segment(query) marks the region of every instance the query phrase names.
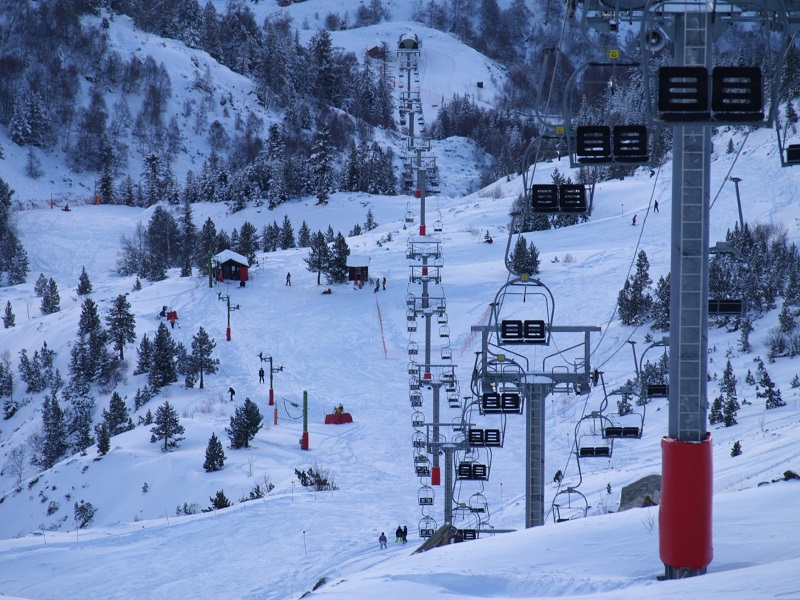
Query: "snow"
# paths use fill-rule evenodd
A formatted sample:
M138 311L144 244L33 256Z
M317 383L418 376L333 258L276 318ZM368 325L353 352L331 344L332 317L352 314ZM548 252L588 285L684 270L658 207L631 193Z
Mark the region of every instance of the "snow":
M16 598L203 598L298 599L325 578L310 598L521 598L625 599L692 597L733 600L800 597L800 518L797 481L782 481L784 470L798 471L800 393L788 383L800 369L788 358L766 366L788 405L767 412L743 377L758 355L765 357L765 333L777 323L777 309L756 322L751 355L738 352L738 332L709 331L709 374L720 376L728 357L735 368L740 399L753 401L740 409L738 426L714 428L714 558L705 576L659 583L658 510L651 507L616 513L621 487L661 469L660 441L667 428L667 401L648 404L643 439L618 441L612 458L583 462L581 487L591 506L589 518L524 530L524 432L522 419L509 419L504 447L493 452L491 476L480 491L488 498L494 528L518 530L418 554L418 481L413 471L407 366L406 294L420 290L408 281L407 239L418 230L403 223L407 207L418 213L416 199L336 193L324 207L311 198L284 204L272 211L254 207L229 215L224 204L192 206L198 227L208 218L229 233L247 220L258 228L288 216L296 230L305 219L310 229L347 232L371 210L379 227L349 241L352 253L370 257L370 275L387 278L386 292L339 284L328 297L305 267L306 250L295 249L260 255L246 288L224 283L209 289L205 273L182 279L174 268L167 279L132 292L133 278L114 274L119 240L149 219L153 209L85 205L68 212L25 204L13 218L32 262L29 283L0 290L0 306L12 301L17 327L0 330L0 346L15 362L20 349L37 350L45 340L58 354L55 364L65 373L82 306L74 288L85 265L102 315L117 295L126 293L137 318L137 336L157 330L161 306L168 305L181 316L172 337L188 346L201 325L215 341L221 372L207 376L205 390L168 386L133 418L170 400L187 431L177 450L163 454L145 425L111 439L110 453L97 461L96 449L66 459L39 476L29 467L19 487L7 467L0 476L0 594ZM554 293L556 325L600 325L602 333L592 335L592 366L601 369L610 390L634 375L628 338L643 348L647 328L623 327L614 316L616 297L642 248L648 255L653 281L669 270L670 167L652 177L643 169L637 176L598 184L591 221L568 228L530 234L543 260L541 278ZM488 306L508 277L504 266L509 208L521 190L522 177L512 177L465 196L463 174L471 169L471 153L452 140L436 156L442 160L443 195L428 198L427 222L442 219L443 275L455 370L465 394L479 342L469 327L487 322ZM721 239L738 219L734 188L726 176L739 176L745 220L782 226L791 242L800 240L796 171L781 170L770 131L751 132L741 154L712 157L712 240ZM580 483L571 448L580 415L598 408L603 397L596 388L587 398L557 393L547 398L546 474L563 469L567 486ZM455 56L452 37L423 34L424 87L458 89L477 75L473 62L439 60L440 55ZM248 449L230 450L224 430L236 406L249 397L258 403L267 424ZM2 460L40 425L40 395L0 426ZM32 288L39 271L57 280L62 311L42 317ZM315 493L300 488L294 469L328 469L339 489ZM213 432L222 440L227 457L223 471L206 474L202 467L206 443ZM376 33L336 32L337 46L370 45L380 29L396 41L398 28L376 26ZM177 517L176 507L194 503L205 509L219 489L235 504L229 509ZM268 405L267 385L258 384L259 352L274 358L275 407ZM98 510L90 528L75 530L72 505L89 500ZM31 190L11 159L0 162L0 174L15 189ZM324 415L340 402L354 418L352 425L324 425ZM133 394L146 380L130 373L118 389L132 410ZM303 392L309 399L309 451L301 450ZM551 170L569 171L564 160L537 166L537 181L549 182ZM715 147L745 143L744 135L721 128ZM239 503L256 484L276 486L264 499ZM225 341L227 309L217 293L230 294L232 341ZM397 524L409 526L409 545L391 542ZM432 515L441 523L443 489L437 488ZM543 309L534 302L510 308L520 314ZM95 421L111 395L98 393ZM561 350L575 343L566 335L552 341ZM533 358L538 364L555 349L541 347ZM381 530L391 539L387 550L377 548ZM739 439L744 453L733 459L729 449ZM550 483L545 491L548 508L558 488ZM289 8L311 11L313 0ZM135 362L135 347L126 347L128 362ZM462 489L465 503L478 487ZM27 397L16 380L15 399ZM228 387L236 388L236 402L228 401ZM660 213L650 212L653 199L659 200ZM482 243L487 230L496 243ZM444 406L447 420L458 415Z

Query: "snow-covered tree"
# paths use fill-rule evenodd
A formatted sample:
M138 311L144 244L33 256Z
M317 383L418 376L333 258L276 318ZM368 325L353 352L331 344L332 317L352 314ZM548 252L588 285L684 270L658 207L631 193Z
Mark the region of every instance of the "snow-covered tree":
M235 449L248 447L250 443L262 426L263 417L257 406L248 396L243 405L236 408L235 413L230 419L230 427L225 429L231 441L231 448Z
M307 163L312 176L312 188L317 199L317 204L327 204L330 195L334 190L335 172L334 174L333 163L334 158L333 154L334 148L327 129L323 129L312 147Z
M164 322L160 323L153 342L153 347L152 360L148 376L148 383L156 390L177 381L177 371L175 361L177 350L175 343L172 338Z
M619 293L617 302L619 318L624 325L641 325L648 319L652 305L652 299L648 293L649 287L652 282L649 275L649 262L645 253L642 249L637 256L636 273L627 279L623 288Z
M92 292L92 285L88 275L84 266L79 277L79 282L76 290L78 295L86 295Z
M50 277L46 288L42 297L41 305L40 307L42 314L47 315L60 311L60 296L58 291L58 287L54 279Z
M330 259L330 250L325 240L325 236L322 232L318 232L312 236L311 239L309 256L303 260L307 263L307 269L313 273L317 273L317 283L319 286L322 273L326 272L327 266Z
M216 345L214 340L210 338L205 329L201 326L192 340L192 353L189 358L189 374L194 375L199 374L199 385L200 389L204 389L204 374L211 374L216 373L218 369L219 359L213 358L211 355Z
M151 430L151 442L163 441L162 451L165 452L172 448L177 447L179 441L183 439L182 435L186 430L180 423L178 414L174 407L166 400L163 405L159 406L156 412L154 422L154 426Z
M3 318L3 322L4 328L10 328L15 326L15 316L13 312L12 307L10 300L8 300L4 312Z
M328 283L343 283L347 281L348 274L347 259L350 253L350 249L343 235L340 231L336 237L330 250L329 259L325 267L325 273Z
M124 360L124 346L128 343L132 343L136 341L135 328L135 317L131 310L131 306L125 294L120 294L113 302L105 320L108 331L108 337L118 355L120 361Z
M206 472L213 472L221 470L224 466L225 454L221 442L213 432L205 452L205 460L203 466Z

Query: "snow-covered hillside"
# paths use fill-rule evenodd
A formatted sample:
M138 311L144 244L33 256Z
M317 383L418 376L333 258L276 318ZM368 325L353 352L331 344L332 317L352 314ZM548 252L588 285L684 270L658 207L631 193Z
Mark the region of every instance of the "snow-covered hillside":
M17 326L0 330L0 353L7 351L15 371L14 398L30 401L0 426L0 594L20 598L220 598L296 599L325 581L310 597L352 598L673 598L680 595L741 600L800 597L800 521L795 511L798 481L779 481L786 470L800 471L798 459L800 391L788 383L800 372L797 361L783 358L767 366L788 405L768 412L744 379L756 356L766 357L765 338L777 321L777 309L756 322L751 354L739 352L737 332L710 330L709 375L719 378L728 358L735 368L740 398L753 402L740 409L738 426L714 428L714 559L706 576L660 583L657 507L616 513L622 486L661 470L660 439L666 434L667 401L655 400L648 406L643 439L619 441L611 458L583 465L580 487L591 503L589 518L525 529L525 434L521 420L510 419L504 447L493 452L491 476L482 492L489 501L491 527L518 530L411 556L421 541L408 390L406 296L419 288L408 282L407 238L417 230L404 222L405 212L419 208L414 198L335 193L325 207L310 198L283 204L273 211L252 207L230 215L223 204L193 205L196 225L209 218L228 233L248 221L259 229L288 215L296 230L304 220L311 230L349 231L372 211L379 227L348 241L352 254L370 257L370 275L388 279L385 292L339 284L326 296L306 266L307 249L261 253L245 288L224 284L210 288L203 272L184 279L173 269L166 280L133 291L133 278L116 275L118 240L151 217L153 209L84 205L67 212L23 203L13 219L32 263L28 284L0 289L0 308L11 302ZM42 473L27 465L19 484L7 458L41 426L42 394L26 395L15 370L20 349L36 350L45 342L57 352L56 365L66 375L70 348L76 337L82 302L75 290L83 266L95 286L91 296L105 316L114 297L126 293L136 316L137 337L155 332L163 305L180 315L172 337L188 346L201 325L215 340L220 372L207 376L204 390L172 384L133 415L134 419L170 400L187 432L177 449L163 453L145 425L112 438L110 453L100 458L94 446ZM599 325L602 332L592 337L591 360L610 388L621 386L635 371L628 339L643 345L648 329L621 326L614 316L616 298L641 249L647 253L653 280L669 271L671 171L667 168L599 185L589 223L527 235L541 252L541 280L554 292L556 325ZM454 364L465 391L479 344L469 328L485 322L488 306L508 275L503 265L510 206L521 191L522 178L512 177L465 196L473 155L468 145L452 139L435 149L443 171L442 195L428 198L428 221L442 220L443 276ZM758 130L748 136L722 128L714 143L723 149L730 137L741 154L720 154L712 160L712 240L720 239L739 217L730 176L739 176L745 220L783 226L790 241L800 241L797 172L780 168L772 133ZM577 421L604 400L596 387L588 397L556 393L547 399L546 473L564 470L564 486L580 483L571 448ZM428 62L420 85L436 94L464 90L475 80L502 76L489 65L454 57L465 53L450 36L431 33L424 46ZM230 449L224 427L247 396L257 403L267 424L247 449ZM61 312L43 317L32 288L39 272L55 279L61 292ZM48 196L22 180L17 158L6 156L0 174L23 200ZM317 493L301 488L294 469L327 469L338 488ZM268 405L267 385L258 383L259 353L270 355L283 370L274 374L276 406ZM335 43L355 50L392 31L392 26L377 26L368 33L338 32ZM203 470L205 448L213 432L224 442L225 469L209 474ZM136 348L126 347L130 369L118 389L128 406L147 376L132 374ZM220 489L235 503L230 509L178 516L185 504L207 508ZM90 501L97 511L89 529L76 529L74 504ZM319 1L311 0L288 7L311 22L325 17ZM324 415L340 402L354 418L352 425L324 425ZM309 398L309 451L300 449L302 393ZM537 166L537 181L549 182L552 169L569 172L564 160ZM239 503L256 485L274 484L266 498ZM392 534L398 525L409 526L409 545L394 544ZM226 341L227 309L219 294L231 296L231 342ZM441 522L443 490L437 489L433 515ZM111 395L96 393L95 421ZM377 540L382 531L390 538L389 548L380 551ZM548 507L558 488L552 482L545 497ZM733 442L740 441L743 454L730 457ZM541 347L537 362L554 351ZM717 394L718 381L710 381L709 394ZM555 337L557 349L572 342ZM482 243L487 231L496 243Z

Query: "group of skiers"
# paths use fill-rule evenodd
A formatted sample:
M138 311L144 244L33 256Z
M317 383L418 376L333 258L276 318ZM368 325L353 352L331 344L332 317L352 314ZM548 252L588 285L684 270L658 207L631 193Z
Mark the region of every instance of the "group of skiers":
M386 279L384 276L381 281L381 278L376 278L375 283L375 287L374 292L376 293L381 290L381 282L382 284L384 292L386 289Z
M406 544L408 531L407 526L398 526L395 533L396 536L395 543L401 543ZM384 531L380 533L379 540L380 548L382 549L387 548L387 538Z

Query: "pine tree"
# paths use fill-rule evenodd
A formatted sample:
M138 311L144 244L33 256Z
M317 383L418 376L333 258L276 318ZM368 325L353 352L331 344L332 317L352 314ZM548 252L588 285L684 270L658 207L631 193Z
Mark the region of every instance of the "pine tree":
M780 390L776 388L774 383L766 370L763 368L758 382L761 389L756 392L756 396L765 400L765 407L767 410L780 407L787 405L782 399Z
M4 355L0 360L0 398L5 397L11 398L13 388L13 373L10 364L10 358L8 355Z
M712 403L711 408L708 415L709 423L713 425L714 424L719 424L723 422L723 416L722 412L723 404L723 400L722 396L717 396Z
M198 235L197 228L194 223L191 204L186 198L183 203L179 223L181 247L180 249L181 261L181 265L185 268L186 263L191 264L196 254L196 248L198 240Z
M86 449L95 444L95 439L91 436L92 426L92 414L95 404L94 399L87 395L70 397L71 407L70 406L71 420L68 428L70 436L72 448L75 452L85 453Z
M618 312L621 322L626 325L642 325L649 316L652 304L652 300L648 293L649 286L652 282L649 275L649 263L645 253L642 249L637 256L636 273L627 279L618 296Z
M199 373L200 379L200 389L204 389L204 374L212 374L217 372L220 359L212 358L211 355L216 345L214 340L210 338L202 326L201 326L192 341L192 353L189 359L190 366L189 370L192 375Z
M651 313L653 318L652 329L658 331L669 331L670 325L670 273L665 276L660 277L656 285Z
M308 165L312 175L312 187L317 200L317 204L327 204L330 195L334 190L334 178L333 159L332 152L333 148L329 133L327 129L323 129L320 133L318 138L312 147L310 155L308 159Z
M330 259L330 250L321 231L312 236L311 240L309 256L303 260L307 263L307 269L311 272L317 273L317 283L319 286L322 273L326 272L327 266Z
M223 490L219 490L214 497L209 497L212 504L211 510L217 510L227 508L233 505L225 495Z
M3 318L3 322L4 328L10 328L15 326L15 316L13 312L12 307L10 300L8 300L6 305Z
M42 417L43 425L40 443L31 462L44 470L51 468L64 456L67 450L67 428L64 414L55 393L45 396L42 409Z
M740 321L740 332L739 349L743 352L750 352L752 348L749 340L749 336L753 329L751 318L746 316Z
M36 296L42 298L47 291L48 281L44 274L41 272L34 286L34 292Z
M251 264L255 263L256 256L259 246L258 232L255 226L246 221L242 225L239 234L239 239L238 248L236 251L246 257Z
M742 453L741 445L740 441L737 440L733 445L731 451L731 457L735 457L741 455Z
M153 356L153 347L152 343L146 334L143 335L138 348L138 357L137 366L133 375L137 375L150 372L152 366Z
M297 246L301 248L308 248L311 244L311 234L308 225L304 219L298 231L297 242Z
M288 215L284 215L283 223L280 232L280 239L279 243L281 249L287 249L296 247L294 232Z
M183 439L182 435L185 431L184 427L180 425L178 413L167 400L163 405L159 406L156 412L154 422L154 426L151 430L151 442L154 443L159 440L163 440L162 452L166 452L171 448L177 447L179 441Z
M47 315L60 311L60 297L55 279L49 278L46 290L42 296L41 309L42 314Z
M71 378L80 378L86 382L96 381L110 366L112 359L106 347L108 336L102 325L97 309L96 303L90 298L86 298L83 303L79 325L78 338L71 348L70 372Z
M194 257L194 265L203 272L207 272L209 263L209 255L213 255L218 252L216 243L217 241L217 233L215 224L210 217L205 221L198 237Z
M725 426L729 427L737 424L737 412L740 407L738 400L734 397L732 397L725 401L722 408L722 421Z
M249 447L249 443L255 436L262 426L263 417L255 403L251 401L248 396L243 405L236 408L235 413L230 419L230 427L225 429L231 441L231 448L236 449Z
M225 456L222 445L215 433L213 433L208 443L205 454L205 461L203 465L206 472L213 472L221 470L224 464Z
M126 343L133 343L136 341L135 326L135 317L131 310L131 305L128 301L126 295L120 294L113 302L105 321L108 328L108 337L112 343L114 349L118 354L120 361L124 360L124 347Z
M124 432L132 430L134 427L133 423L129 415L127 407L123 399L118 392L114 391L112 394L109 404L109 408L103 410L102 417L110 436L114 436Z
M518 236L513 249L509 256L510 267L513 272L518 275L525 274L529 274L527 270L528 264L528 252L525 238L522 235Z
M84 266L81 273L79 277L79 282L77 288L77 295L86 295L92 292L92 285Z
M339 232L336 237L330 250L330 256L325 269L325 273L328 283L343 283L347 281L348 274L347 259L350 253L349 247L343 235Z
M164 322L160 323L153 342L153 350L151 367L148 376L148 383L156 390L177 381L177 372L175 364L175 360L177 348Z
M375 220L373 212L372 212L371 208L367 211L366 220L364 224L364 228L366 231L370 231L378 227L378 223Z
M796 325L794 316L788 305L784 304L778 316L780 333L789 333L793 331Z
M107 426L105 422L102 422L95 426L95 433L97 437L97 442L98 454L102 456L106 455L110 449L110 439L111 437Z

